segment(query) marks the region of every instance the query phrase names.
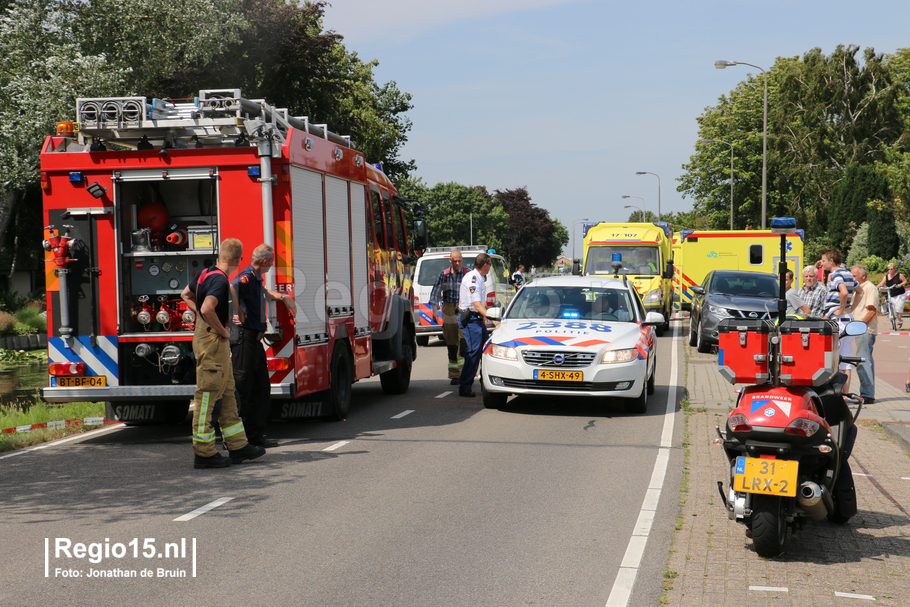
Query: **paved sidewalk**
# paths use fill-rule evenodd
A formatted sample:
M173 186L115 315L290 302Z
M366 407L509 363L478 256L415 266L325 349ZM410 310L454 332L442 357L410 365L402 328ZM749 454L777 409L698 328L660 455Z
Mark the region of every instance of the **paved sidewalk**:
M721 447L713 444L716 424L722 427L735 401L734 386L727 383L717 372L717 355L700 354L687 346L683 336L680 345L692 413L687 416L687 492L683 493L680 520L667 565L667 606L715 606L746 607L770 605L816 606L865 605L910 606L910 453L910 431L910 394L877 378L875 403L862 409L859 433L851 459L856 485L859 513L845 525L809 521L797 536L790 536L786 554L775 559L763 559L754 552L751 540L745 537L745 527L728 519L716 483L729 477L728 463ZM683 320L678 332L685 337L688 320ZM889 432L905 441L905 445L890 437Z

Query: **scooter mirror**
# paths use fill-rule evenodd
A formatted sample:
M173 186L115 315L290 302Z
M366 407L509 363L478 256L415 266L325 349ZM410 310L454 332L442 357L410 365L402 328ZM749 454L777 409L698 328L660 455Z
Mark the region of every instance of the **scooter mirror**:
M853 321L848 323L847 323L844 330L844 334L848 336L856 336L861 335L867 331L867 325L865 322L857 321Z

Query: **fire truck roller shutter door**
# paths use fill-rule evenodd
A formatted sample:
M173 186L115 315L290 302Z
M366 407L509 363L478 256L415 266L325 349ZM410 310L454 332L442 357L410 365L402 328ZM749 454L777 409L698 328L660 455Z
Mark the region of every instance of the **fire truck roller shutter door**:
M353 279L352 290L354 299L353 303L355 311L355 329L369 328L368 254L367 242L368 234L366 222L367 212L366 206L367 202L365 185L352 183L351 187L352 257L353 261L352 266Z
M331 176L325 176L326 204L326 232L331 235L327 241L327 272L328 278L326 298L329 309L335 314L335 310L340 310L340 315L350 315L352 303L351 272L350 202L348 182Z
M293 247L295 296L298 312L296 318L296 335L307 341L327 341L327 323L325 295L325 263L326 255L324 230L323 174L296 167L291 167L291 181L293 230Z

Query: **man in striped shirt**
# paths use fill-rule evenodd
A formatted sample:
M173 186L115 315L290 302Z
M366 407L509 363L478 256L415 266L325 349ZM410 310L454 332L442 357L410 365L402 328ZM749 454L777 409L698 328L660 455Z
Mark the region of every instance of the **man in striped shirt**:
M828 293L825 304L825 317L839 321L842 330L843 324L853 320L850 305L853 293L858 283L849 270L841 265L842 258L840 250L830 249L822 253L822 268L829 273L828 282ZM840 346L839 355L849 357L853 355L853 337L844 336L840 340ZM840 370L847 373L847 380L843 389L843 393L849 393L851 375L849 372L852 366L847 363L840 363Z
M434 321L443 326L443 336L447 344L448 356L448 377L452 386L458 384L464 360L459 357L459 346L464 337L458 326L457 311L459 300L462 279L467 272L464 268L462 253L456 249L450 253L450 267L439 273L432 290L429 303L432 308Z

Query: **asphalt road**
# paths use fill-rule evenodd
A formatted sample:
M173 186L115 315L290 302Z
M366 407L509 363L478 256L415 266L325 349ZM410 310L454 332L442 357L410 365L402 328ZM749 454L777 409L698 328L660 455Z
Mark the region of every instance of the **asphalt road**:
M683 422L680 412L667 414L673 340L669 335L658 339L658 386L645 415L625 415L621 405L575 399L513 399L505 411L485 410L479 398L459 398L445 379L445 348L439 340L420 348L409 393L403 396L385 396L376 379L357 383L348 421L273 424L270 433L281 444L259 460L220 470L193 470L189 426L110 429L0 459L0 605L461 605L657 605L674 525L679 509ZM88 577L92 572L137 574L135 578Z

